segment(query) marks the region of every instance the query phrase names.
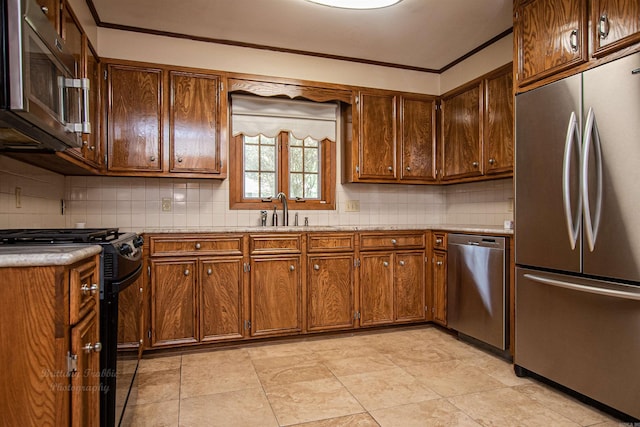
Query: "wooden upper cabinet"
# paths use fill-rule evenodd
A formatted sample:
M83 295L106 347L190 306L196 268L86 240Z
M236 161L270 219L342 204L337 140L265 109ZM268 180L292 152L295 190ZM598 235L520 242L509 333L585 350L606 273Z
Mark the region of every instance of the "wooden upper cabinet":
M400 143L401 147L400 170L400 181L432 182L436 180L436 140L435 123L436 103L435 98L426 98L400 96Z
M640 1L636 0L592 0L591 5L592 16L591 19L592 25L593 57L599 58L632 44L640 42Z
M498 75L490 77L485 80L484 136L483 140L484 148L484 168L485 174L509 173L513 171L514 123L514 104L512 75L512 67L508 66Z
M162 171L162 93L163 71L159 69L112 64L107 65L107 94L108 98L107 119L107 141L108 153L107 170L119 172L150 171Z
M89 113L91 128L91 132L83 135L83 139L82 154L85 160L91 163L94 167L98 167L102 163L100 156L102 152L99 141L100 125L100 72L99 60L95 52L88 41L85 36L85 46L86 76L89 80L90 85L89 100Z
M525 85L582 63L588 61L587 12L587 0L519 0L515 6L514 29L516 41L519 50L516 56L518 85Z
M396 96L394 95L360 92L358 104L359 114L359 122L358 126L359 136L357 143L359 148L359 154L357 172L360 180L387 181L394 181L396 177L396 151L397 147L396 116Z
M482 138L483 82L480 81L453 93L446 94L442 99L441 106L442 133L441 148L442 180L448 180L478 176L482 175L483 171L482 156Z
M57 32L60 33L60 0L36 0L36 3L41 7L42 11L47 17L50 22Z
M169 123L170 131L169 135L170 143L170 172L188 172L219 173L221 169L219 131L220 125L219 120L220 114L219 89L220 81L219 76L187 73L175 71L170 71L169 75L170 83L170 107Z

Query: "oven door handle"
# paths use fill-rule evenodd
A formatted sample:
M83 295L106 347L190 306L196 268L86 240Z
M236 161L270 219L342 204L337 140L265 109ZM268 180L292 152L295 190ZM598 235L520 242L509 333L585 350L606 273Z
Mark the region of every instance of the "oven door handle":
M135 271L128 276L121 280L112 282L110 288L112 291L112 293L118 293L122 291L132 284L138 279L142 272L142 265L140 265Z

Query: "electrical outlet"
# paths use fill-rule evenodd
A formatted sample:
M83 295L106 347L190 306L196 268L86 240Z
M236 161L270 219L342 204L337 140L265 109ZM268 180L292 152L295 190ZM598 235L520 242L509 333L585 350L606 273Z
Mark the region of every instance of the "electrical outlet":
M360 210L360 205L359 200L347 200L345 208L345 212L359 212Z
M15 187L15 207L17 208L21 208L21 187Z
M162 198L162 207L161 207L163 212L168 212L172 211L172 202L171 198Z

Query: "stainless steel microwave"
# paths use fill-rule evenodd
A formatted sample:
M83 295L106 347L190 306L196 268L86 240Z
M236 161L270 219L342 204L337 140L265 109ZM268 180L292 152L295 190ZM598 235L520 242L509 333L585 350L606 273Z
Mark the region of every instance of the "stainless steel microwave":
M89 80L80 76L80 62L69 51L35 0L0 0L3 4L0 12L2 19L2 56L0 60L2 69L0 93L0 151L58 151L82 145L81 133L90 133L89 112Z

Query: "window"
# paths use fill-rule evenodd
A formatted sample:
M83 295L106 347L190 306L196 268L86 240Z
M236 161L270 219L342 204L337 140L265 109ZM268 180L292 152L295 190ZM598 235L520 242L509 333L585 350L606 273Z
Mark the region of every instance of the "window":
M230 147L230 164L233 168L230 177L230 208L235 209L270 209L280 201L274 197L280 192L286 193L290 209L335 209L335 189L336 159L335 148L336 142L337 104L239 95L233 95L232 100L232 137Z

